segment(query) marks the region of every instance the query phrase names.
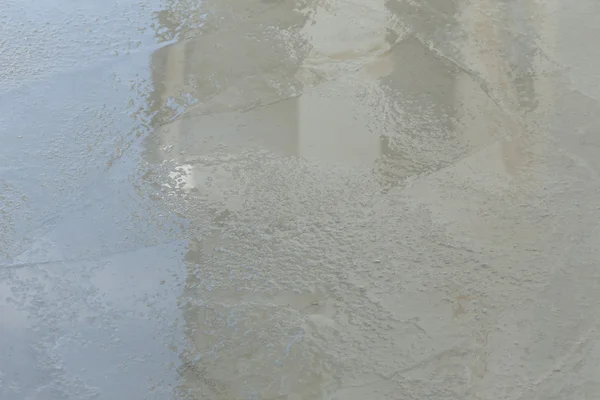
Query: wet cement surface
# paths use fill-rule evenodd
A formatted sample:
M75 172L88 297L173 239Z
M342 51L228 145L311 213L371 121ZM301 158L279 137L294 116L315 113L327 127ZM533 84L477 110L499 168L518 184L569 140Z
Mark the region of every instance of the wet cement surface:
M395 399L576 400L600 398L600 54L595 39L600 32L600 7L595 1L383 0L118 1L105 4L94 1L7 2L0 14L0 399Z

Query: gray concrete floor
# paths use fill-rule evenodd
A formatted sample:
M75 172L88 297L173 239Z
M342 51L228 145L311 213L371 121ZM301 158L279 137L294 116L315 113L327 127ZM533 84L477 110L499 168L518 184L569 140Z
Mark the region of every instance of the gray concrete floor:
M600 398L600 47L600 3L593 0L322 0L225 0L7 1L0 14L0 399L118 399L461 400L579 400Z

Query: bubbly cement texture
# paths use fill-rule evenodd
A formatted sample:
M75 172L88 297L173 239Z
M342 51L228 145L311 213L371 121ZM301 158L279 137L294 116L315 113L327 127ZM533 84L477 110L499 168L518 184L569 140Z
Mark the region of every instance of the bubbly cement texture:
M0 396L1 400L122 399L231 400L235 399L342 400L579 400L600 398L600 52L600 4L595 0L224 0L6 1L0 14Z

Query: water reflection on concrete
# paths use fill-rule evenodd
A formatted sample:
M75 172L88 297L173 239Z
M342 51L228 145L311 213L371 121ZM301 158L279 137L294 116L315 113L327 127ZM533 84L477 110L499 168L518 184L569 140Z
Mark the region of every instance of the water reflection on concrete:
M555 34L550 3L515 4L387 1L379 3L331 2L298 5L247 14L248 25L217 11L214 17L222 26L201 37L162 49L153 56L157 105L184 104L150 137L148 155L153 162L174 162L173 185L187 201L186 213L209 208L210 232L191 241L186 258L190 274L182 297L190 344L182 354L182 392L194 398L422 398L486 398L524 395L541 381L522 379L524 387L516 391L504 384L518 379L517 366L491 347L506 345L506 338L495 336L493 327L505 318L504 312L491 310L534 301L529 293L550 271L540 265L541 260L514 249L521 245L531 248L549 228L526 204L544 195L538 174L547 169L545 119L555 108L555 88L562 68L552 57ZM276 12L283 25L263 27L269 12ZM535 347L539 340L530 333L520 338ZM526 208L526 213L503 209L507 203ZM490 372L490 363L500 365L504 372ZM539 265L535 272L525 267L531 263ZM512 268L489 268L504 263ZM227 27L235 26L235 40Z
M598 67L598 56L578 54L560 26L580 25L578 32L592 31L597 10L554 1L385 0L267 1L168 1L135 3L137 31L114 45L115 61L91 62L95 68L53 75L64 59L46 71L52 78L0 97L7 144L0 152L0 294L0 358L16 362L0 371L0 393L11 398L334 399L592 399L599 392L597 323L598 206L598 104L593 68L571 64L578 57ZM37 79L45 74L16 69ZM35 171L53 171L52 179Z

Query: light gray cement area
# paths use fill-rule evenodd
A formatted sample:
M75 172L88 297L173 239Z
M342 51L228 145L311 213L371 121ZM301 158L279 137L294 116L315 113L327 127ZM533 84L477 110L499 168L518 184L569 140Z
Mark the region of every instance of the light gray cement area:
M7 0L0 14L0 400L600 400L600 5L596 0L211 0L29 1Z

